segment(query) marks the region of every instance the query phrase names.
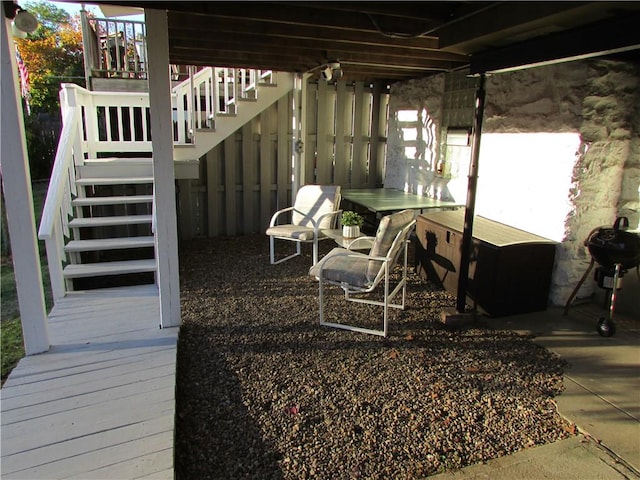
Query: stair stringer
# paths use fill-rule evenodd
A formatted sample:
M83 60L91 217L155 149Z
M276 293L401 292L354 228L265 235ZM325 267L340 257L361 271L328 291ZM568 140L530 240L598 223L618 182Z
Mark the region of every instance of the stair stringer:
M197 160L219 144L256 116L268 108L294 88L294 74L289 74L282 72L278 72L277 85L260 86L256 101L242 101L235 115L229 115L215 116L215 130L197 130L194 144L184 145L174 145L174 161L185 162L183 161Z

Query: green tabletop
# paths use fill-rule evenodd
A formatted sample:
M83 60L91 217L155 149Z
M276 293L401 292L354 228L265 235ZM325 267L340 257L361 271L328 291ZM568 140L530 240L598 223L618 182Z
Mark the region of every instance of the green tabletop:
M342 196L343 200L362 206L375 213L397 211L408 209L422 210L426 209L443 208L451 208L465 206L461 203L443 201L424 196L393 189L379 188L377 189L354 189L342 190Z

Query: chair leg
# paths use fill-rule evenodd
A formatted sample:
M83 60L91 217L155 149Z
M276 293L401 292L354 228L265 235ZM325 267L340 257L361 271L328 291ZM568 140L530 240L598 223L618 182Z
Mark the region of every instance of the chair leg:
M320 325L324 325L324 300L323 296L324 292L322 277L319 280L319 317Z
M301 242L296 242L296 248L295 253L292 254L278 260L275 259L275 241L276 237L270 235L270 261L271 265L279 264L298 256L302 255L301 246Z
M275 264L275 240L273 236L270 236L270 262L272 265Z
M313 265L315 265L318 261L318 241L317 236L315 239L314 237L313 248Z
M384 292L384 298L383 329L383 336L387 338L388 330L388 317L389 295L389 269L388 262L385 262L385 269Z

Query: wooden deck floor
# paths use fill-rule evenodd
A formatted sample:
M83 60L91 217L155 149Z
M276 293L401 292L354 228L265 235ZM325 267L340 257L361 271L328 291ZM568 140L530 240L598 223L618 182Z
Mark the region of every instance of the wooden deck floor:
M103 478L114 479L152 478L173 479L175 390L175 375L178 328L160 329L158 292L155 285L75 293L68 296L54 308L49 317L51 348L49 352L24 358L14 370L0 392L1 424L1 473L3 479Z

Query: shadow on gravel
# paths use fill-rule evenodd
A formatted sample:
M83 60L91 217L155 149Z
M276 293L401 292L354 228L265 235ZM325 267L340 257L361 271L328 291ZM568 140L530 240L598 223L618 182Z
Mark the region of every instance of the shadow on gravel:
M182 329L178 347L179 351L188 351L190 355L178 355L177 376L180 380L177 384L176 401L181 407L176 414L176 445L175 474L177 480L208 479L214 478L227 479L253 478L257 479L276 480L283 478L278 463L280 455L264 441L259 427L253 419L243 401L241 385L236 376L227 366L224 358L213 345L207 350L190 348L190 338L202 338L206 333L201 326L185 325Z

